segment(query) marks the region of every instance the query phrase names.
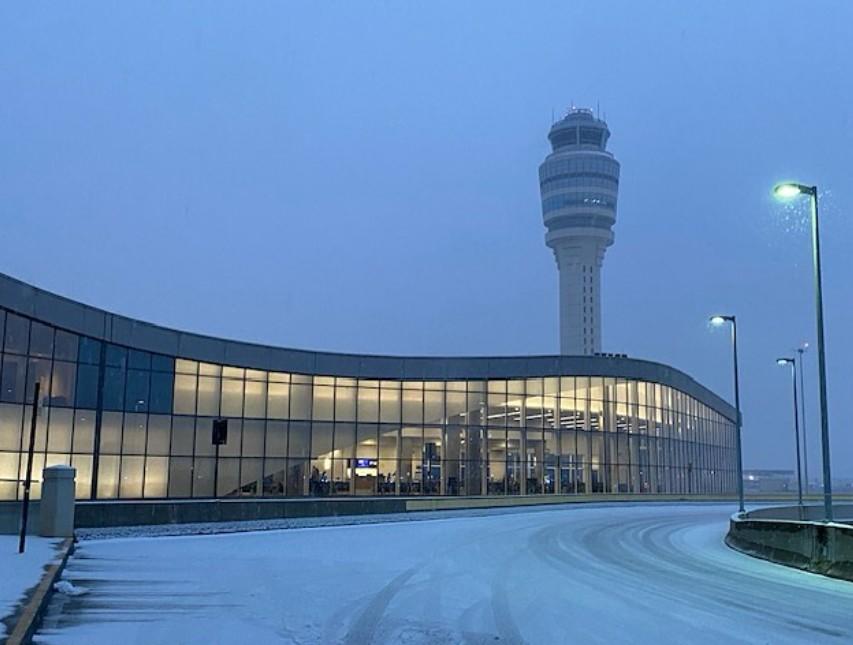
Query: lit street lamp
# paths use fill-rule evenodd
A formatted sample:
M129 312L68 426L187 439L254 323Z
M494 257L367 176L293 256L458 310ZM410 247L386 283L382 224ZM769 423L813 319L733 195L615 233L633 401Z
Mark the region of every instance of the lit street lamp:
M802 479L800 453L799 419L798 408L797 385L797 377L796 360L793 358L777 358L777 364L781 366L790 365L792 378L793 391L794 428L795 432L796 452L797 482L798 486L798 505L803 506Z
M804 343L796 350L800 356L798 362L800 386L799 390L800 402L800 413L802 436L803 462L805 492L808 494L809 490L809 480L807 438L806 423L805 400L804 377L804 365L803 356L808 347L808 343Z
M733 315L715 315L710 318L710 323L715 326L720 326L727 322L731 322L732 334L735 402L736 414L736 448L737 470L737 483L739 507L739 513L745 513L744 500L742 456L741 425L740 397L739 392L739 379L738 362L736 317Z
M775 185L774 192L778 198L789 199L804 194L810 196L811 206L811 221L817 328L817 343L822 452L825 517L826 521L832 521L833 517L828 412L823 314L821 262L818 208L818 191L816 186L810 186L787 182Z

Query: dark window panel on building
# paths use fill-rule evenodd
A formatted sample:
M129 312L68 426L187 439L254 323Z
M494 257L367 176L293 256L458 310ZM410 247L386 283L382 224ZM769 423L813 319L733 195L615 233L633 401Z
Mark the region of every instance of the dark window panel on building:
M106 410L125 410L125 372L122 368L108 367L104 370L103 393L103 408Z
M96 408L98 403L98 388L99 370L97 366L84 364L81 363L77 365L76 391L76 408Z
M99 365L101 358L101 352L102 346L101 342L84 336L80 338L79 345L78 362L91 365Z
M3 350L6 354L27 354L29 334L29 320L10 313L6 315L5 338Z

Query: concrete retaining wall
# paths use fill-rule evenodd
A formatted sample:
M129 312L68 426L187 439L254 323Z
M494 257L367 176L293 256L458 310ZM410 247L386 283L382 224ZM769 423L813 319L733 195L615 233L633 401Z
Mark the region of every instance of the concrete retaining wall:
M748 513L742 517L732 516L726 540L727 544L735 549L756 557L820 574L853 581L853 525L806 520L784 519L785 515L797 517L799 510L795 507L762 509ZM841 515L843 509L839 508L834 514Z
M419 511L531 506L612 502L733 502L732 498L698 495L594 495L543 495L492 497L401 497L253 499L222 499L77 501L75 512L75 528L106 528L110 527L239 521L415 512ZM20 514L20 502L0 502L0 533L13 533L17 531ZM34 524L32 513L38 516L38 503L31 510L30 526Z

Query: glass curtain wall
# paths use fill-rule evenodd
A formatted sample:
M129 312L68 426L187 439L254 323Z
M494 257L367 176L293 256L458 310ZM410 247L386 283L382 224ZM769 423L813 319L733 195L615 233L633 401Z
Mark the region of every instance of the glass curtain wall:
M716 494L734 491L734 423L696 399L662 384L626 379L581 376L447 381L379 380L274 372L185 360L131 349L72 334L0 309L0 499L19 499L25 470L34 382L40 382L33 471L38 481L42 467L65 463L77 468L76 492L79 499L239 496L296 496L640 494L645 493ZM212 421L217 418L228 418L228 442L220 448L218 464L212 442Z

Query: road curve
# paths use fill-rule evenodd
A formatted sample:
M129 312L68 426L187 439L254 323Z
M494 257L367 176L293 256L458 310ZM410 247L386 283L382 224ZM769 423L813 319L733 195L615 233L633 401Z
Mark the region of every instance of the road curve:
M54 643L448 643L853 643L853 585L757 560L728 549L723 542L731 506L616 504L575 506L478 515L436 514L435 520L207 536L122 539L83 542L67 570L67 577L89 592L72 598L57 597L37 642Z

